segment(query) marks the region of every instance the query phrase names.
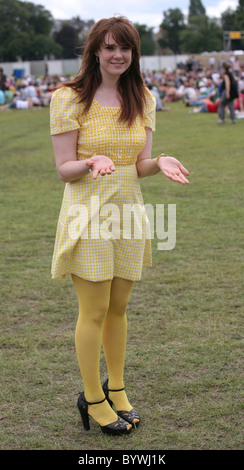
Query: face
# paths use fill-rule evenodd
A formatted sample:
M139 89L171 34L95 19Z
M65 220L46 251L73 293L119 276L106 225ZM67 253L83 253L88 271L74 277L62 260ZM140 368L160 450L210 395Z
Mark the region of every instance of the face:
M132 49L126 46L122 46L115 41L111 33L107 33L105 36L104 42L101 46L100 50L96 54L99 58L100 65L100 69L103 76L105 76L104 74L115 77L118 77L126 71L129 67L131 63L132 59Z

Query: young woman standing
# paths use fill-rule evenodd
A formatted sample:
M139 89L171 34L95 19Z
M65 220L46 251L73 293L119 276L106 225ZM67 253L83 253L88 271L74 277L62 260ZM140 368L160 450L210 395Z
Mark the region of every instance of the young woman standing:
M52 266L52 278L60 279L70 272L79 300L79 314L75 336L77 355L84 386L84 391L77 401L85 429L89 429L89 415L99 424L103 432L114 434L130 433L132 427L139 424L140 416L130 403L124 389L124 369L127 329L126 309L134 282L140 278L143 265L151 266L151 252L150 241L146 236L147 220L142 221L142 238L123 238L121 224L124 204L143 204L138 178L156 174L161 171L170 178L183 184L188 182L184 175L189 174L179 161L171 157L161 156L151 160L152 132L155 127L155 100L143 83L139 65L140 49L139 35L133 25L124 16L100 20L91 28L82 57L82 65L77 77L54 93L51 104L51 133L58 174L66 184L58 224ZM103 237L93 222L108 203L117 208L121 217L117 226L117 236L112 238ZM104 349L108 372L108 380L102 385L100 381L100 359L101 345Z

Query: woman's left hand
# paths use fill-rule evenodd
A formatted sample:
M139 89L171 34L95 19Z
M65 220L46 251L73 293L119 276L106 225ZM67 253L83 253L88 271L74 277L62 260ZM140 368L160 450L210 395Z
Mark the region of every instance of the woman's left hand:
M166 157L162 156L158 161L158 165L160 169L164 174L165 176L174 181L183 184L189 184L189 182L185 176L184 175L188 176L189 175L189 171L175 158L170 156Z

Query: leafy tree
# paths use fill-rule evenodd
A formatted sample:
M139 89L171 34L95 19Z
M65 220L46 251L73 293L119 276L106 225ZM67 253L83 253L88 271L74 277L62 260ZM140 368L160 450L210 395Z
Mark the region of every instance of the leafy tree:
M206 16L202 17L192 17L192 22L181 34L182 48L184 52L200 53L206 51L217 51L222 49L222 45L223 33L222 28L217 25L214 20L212 20Z
M30 2L24 2L24 7L27 11L29 13L28 17L28 21L29 27L33 29L35 32L35 34L40 34L49 35L51 31L54 21L52 16L50 12L44 9L45 8L41 5L36 5Z
M189 16L188 18L199 16L200 17L205 17L206 13L206 11L200 0L190 0L189 12Z
M236 23L236 12L230 8L229 8L223 12L221 16L221 24L223 28L224 31L235 31L237 26Z
M244 0L239 0L239 4L235 12L234 10L233 10L229 8L224 12L223 13L221 17L221 23L224 31L244 31ZM238 39L232 39L231 42L231 46L230 46L232 50L237 49L243 49L244 47L244 40Z
M60 56L62 50L51 37L50 34L53 23L53 19L50 13L40 5L35 5L30 2L25 2L17 0L0 0L0 61L15 61L19 55L23 60L36 59L42 59L44 55L52 53ZM37 38L39 38L39 45L37 49ZM43 47L40 48L41 42Z
M140 25L142 24L135 23L134 25L136 28L140 36L141 44L141 55L154 55L156 48L156 43L153 37L153 28L150 28L145 25Z
M239 30L244 31L244 0L239 0L239 4L236 11L236 22L239 29Z
M158 39L158 43L162 48L167 47L171 49L173 53L178 54L181 50L181 38L180 33L185 29L184 16L179 7L174 9L169 9L163 12L164 17L163 21L160 26L162 33L162 37Z
M41 60L43 59L45 55L53 55L56 57L62 57L63 51L62 47L54 41L52 37L42 34L38 34L34 36L31 49L30 59L35 60Z
M85 37L89 29L93 26L94 22L94 20L83 20L78 16L71 18L71 20L69 22L70 25L76 30L79 35L79 37Z
M63 22L61 29L55 33L54 34L54 38L56 42L57 43L62 47L63 53L63 57L66 58L74 58L78 53L78 48L80 44L78 33L76 29L68 22Z

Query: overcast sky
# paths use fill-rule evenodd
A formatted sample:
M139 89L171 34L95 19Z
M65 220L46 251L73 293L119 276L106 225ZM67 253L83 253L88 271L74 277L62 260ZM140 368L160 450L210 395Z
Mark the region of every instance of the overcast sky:
M127 17L133 22L137 22L157 29L163 18L163 12L171 8L179 8L187 16L190 0L107 0L103 1L93 0L29 0L33 3L43 5L46 9L50 11L55 19L69 19L75 16L79 16L83 20L93 19L95 21L105 17L110 17L116 14L121 14ZM201 0L209 17L220 17L222 12L229 8L236 9L239 0Z

